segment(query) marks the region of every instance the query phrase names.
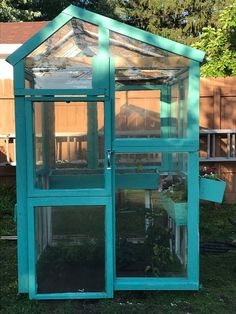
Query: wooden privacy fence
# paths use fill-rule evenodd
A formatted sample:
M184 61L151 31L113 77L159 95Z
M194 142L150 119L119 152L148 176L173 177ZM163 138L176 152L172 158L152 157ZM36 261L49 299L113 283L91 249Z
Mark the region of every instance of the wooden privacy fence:
M226 201L231 203L236 202L236 104L236 76L229 78L215 78L201 79L200 100L200 156L201 164L208 166L215 167L221 178L227 180L227 188L225 196ZM14 122L14 111L13 84L11 80L0 80L0 163L2 166L8 164L15 166L15 145ZM58 149L58 159L72 160L76 155L76 150L80 151L81 155L83 152L83 143L78 143L75 134L71 136L57 133L55 140L55 144ZM6 177L8 173L12 179L14 176L14 171L10 170L10 166L5 167L0 167L0 180L5 183L9 181ZM61 155L60 145L64 145L64 156ZM66 143L61 143L62 139Z
M236 203L236 153L235 149L236 133L236 77L231 77L229 78L215 78L201 79L200 102L200 148L201 146L200 155L202 164L215 167L221 178L227 181L227 186L225 196L225 200L230 203Z

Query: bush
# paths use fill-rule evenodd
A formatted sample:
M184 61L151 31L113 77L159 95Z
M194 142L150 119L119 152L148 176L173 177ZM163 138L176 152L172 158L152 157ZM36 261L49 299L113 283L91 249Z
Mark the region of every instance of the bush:
M8 214L13 214L14 208L16 201L16 191L15 186L9 186L3 185L5 186L0 186L0 213L1 215Z

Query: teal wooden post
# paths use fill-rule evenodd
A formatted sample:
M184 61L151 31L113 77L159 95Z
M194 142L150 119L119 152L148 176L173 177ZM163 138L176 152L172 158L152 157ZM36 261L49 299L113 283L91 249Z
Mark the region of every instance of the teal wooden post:
M93 58L93 88L100 88L105 89L107 93L109 89L109 32L110 31L105 28L101 27L99 27L99 51L98 55Z
M199 102L200 80L200 67L199 62L193 61L193 59L190 63L189 78L189 83L188 104L188 121L187 134L188 138L194 139L198 144L199 146Z
M109 88L109 31L103 27L99 27L99 51L98 56L94 57L93 62L93 88L104 88L107 92ZM97 104L93 103L88 103L88 116L87 120L88 126L87 128L88 132L88 140L87 144L88 156L88 169L94 169L98 168L99 149L98 144L98 131L97 108ZM104 107L104 114L106 111Z
M112 245L113 271L113 279L117 278L116 277L116 222L116 182L115 178L116 174L116 166L115 159L116 157L114 153L112 156L112 168L111 187L112 198L111 202L112 206L112 229L113 227L112 234ZM110 108L110 117L109 117L111 125L110 140L112 144L114 140L116 135L115 134L115 118L116 120L115 111L115 62L114 58L110 57L109 60L109 94L110 104L109 102ZM111 148L114 150L114 147Z
M197 289L198 288L199 282L199 160L198 151L196 152L190 152L188 162L188 223L187 227L188 243L188 277L191 282L195 283Z
M20 293L24 293L28 292L28 236L27 232L28 228L27 217L27 177L26 134L25 109L25 103L24 96L15 96L15 110L16 132L16 153L17 165L16 169L17 203L17 225L18 247L17 245L18 253L18 289ZM24 60L22 60L14 66L14 90L20 89L24 89Z
M190 62L189 81L188 106L188 123L187 134L188 138L195 142L197 144L197 148L195 152L189 153L188 174L188 203L189 205L188 216L188 276L189 280L195 283L198 289L199 279L199 99L200 77L200 66L199 62L193 61Z

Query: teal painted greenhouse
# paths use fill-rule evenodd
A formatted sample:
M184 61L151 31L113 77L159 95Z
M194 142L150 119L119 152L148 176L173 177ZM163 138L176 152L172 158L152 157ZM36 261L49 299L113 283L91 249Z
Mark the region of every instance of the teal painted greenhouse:
M197 290L199 286L199 236L198 231L199 207L199 68L204 56L203 52L71 5L9 57L7 61L14 66L14 81L17 145L17 214L18 236L18 280L20 293L28 293L31 299L112 298L115 290Z

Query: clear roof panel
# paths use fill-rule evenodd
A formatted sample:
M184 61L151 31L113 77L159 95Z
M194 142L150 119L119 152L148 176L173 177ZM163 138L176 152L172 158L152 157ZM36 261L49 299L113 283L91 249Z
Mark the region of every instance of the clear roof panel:
M116 77L116 84L121 85L125 85L130 84L134 85L157 84L164 84L177 76L181 72L188 69L189 63L189 59L167 51L129 37L114 32L110 32L110 52L111 56L115 57Z
M93 80L93 58L97 56L99 51L98 26L73 18L25 58L25 71L26 83L25 87L39 89L43 88L50 89L91 89ZM115 77L116 85L162 85L173 80L181 73L188 70L189 64L189 59L118 33L110 31L110 53L111 57L115 57Z
M92 24L76 19L72 19L30 54L25 58L25 65L26 79L30 82L31 88L60 88L64 89L81 88L92 88L92 58L98 54L98 27Z

